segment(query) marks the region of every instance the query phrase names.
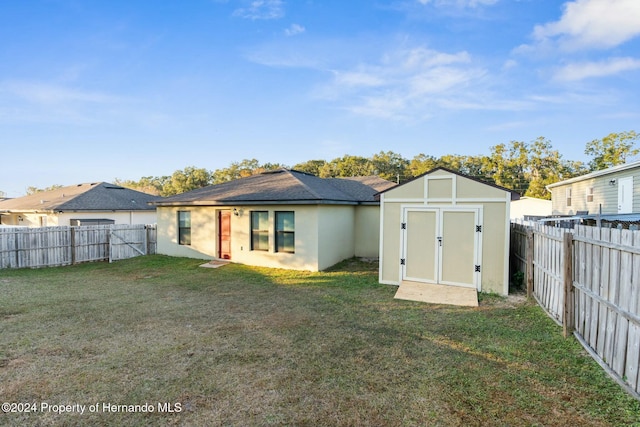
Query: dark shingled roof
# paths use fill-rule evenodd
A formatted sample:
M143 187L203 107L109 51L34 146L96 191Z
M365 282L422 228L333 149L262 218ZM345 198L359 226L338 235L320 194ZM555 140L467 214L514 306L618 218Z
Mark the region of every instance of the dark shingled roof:
M149 205L150 202L158 201L159 197L104 182L98 183L85 183L37 193L22 197L0 201L0 212L41 211L149 211L156 210L154 206Z
M210 186L162 199L154 203L159 206L202 205L213 205L287 203L321 204L336 203L347 204L374 203L378 200L374 196L379 192L396 184L377 177L330 178L326 179L294 170L280 169Z

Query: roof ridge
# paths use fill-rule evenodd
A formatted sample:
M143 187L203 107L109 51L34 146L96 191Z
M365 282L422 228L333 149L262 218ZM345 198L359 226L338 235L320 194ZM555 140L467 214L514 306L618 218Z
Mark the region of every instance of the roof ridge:
M293 173L293 172L321 180L322 181L327 181L323 178L318 177L314 175L305 173L304 172L294 171L296 170L283 169L284 171L288 173L300 183L300 184L304 186L307 191L308 191L314 196L319 199L323 199L321 198L323 197L310 187L297 176Z

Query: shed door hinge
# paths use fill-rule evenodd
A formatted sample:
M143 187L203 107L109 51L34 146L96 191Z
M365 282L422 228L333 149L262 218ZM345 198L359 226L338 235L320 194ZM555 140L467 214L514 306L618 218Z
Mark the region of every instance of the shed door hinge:
M482 232L482 225L476 225L476 232Z
M479 265L475 265L475 272L481 272L481 266Z
M400 258L400 263L401 265L405 265L406 263L404 258L402 258L401 260Z
M401 229L406 229L406 223L404 222L402 223L401 224Z

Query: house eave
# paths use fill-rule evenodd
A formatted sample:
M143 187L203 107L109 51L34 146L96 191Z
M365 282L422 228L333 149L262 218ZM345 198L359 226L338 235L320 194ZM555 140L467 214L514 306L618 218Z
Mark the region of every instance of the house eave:
M158 207L169 207L192 206L238 206L281 205L355 205L367 203L380 204L377 202L360 202L352 201L330 200L289 200L247 201L237 200L239 201L213 201L200 200L196 201L186 201L164 202L155 202L154 205Z

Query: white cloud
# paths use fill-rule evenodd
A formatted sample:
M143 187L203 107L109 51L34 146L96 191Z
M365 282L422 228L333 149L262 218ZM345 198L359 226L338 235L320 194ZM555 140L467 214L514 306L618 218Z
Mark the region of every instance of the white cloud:
M304 33L306 31L305 27L302 26L298 24L292 24L289 28L285 29L285 35L290 36L294 36L298 34Z
M591 62L575 63L569 64L561 68L554 76L555 80L564 81L575 81L595 77L602 77L611 75L626 71L640 69L640 60L633 58L626 57L624 58L613 58L597 62Z
M237 8L232 15L247 19L256 20L262 19L260 20L278 19L284 16L283 4L282 0L253 0L248 3L246 7Z
M564 11L560 20L535 27L533 33L537 46L547 46L551 43L565 50L600 49L612 48L640 35L640 1L636 0L575 0L564 4Z
M385 83L385 79L381 76L374 72L368 71L346 71L344 72L334 71L335 83L340 86L353 87L372 87L381 86Z
M356 114L391 119L399 119L424 118L430 116L432 108L470 108L485 107L482 103L474 101L464 89L481 80L486 75L485 71L471 64L471 57L467 52L449 53L440 52L422 47L389 52L376 64L361 64L353 69L333 70L333 81L323 88L321 96L344 105L344 108Z

